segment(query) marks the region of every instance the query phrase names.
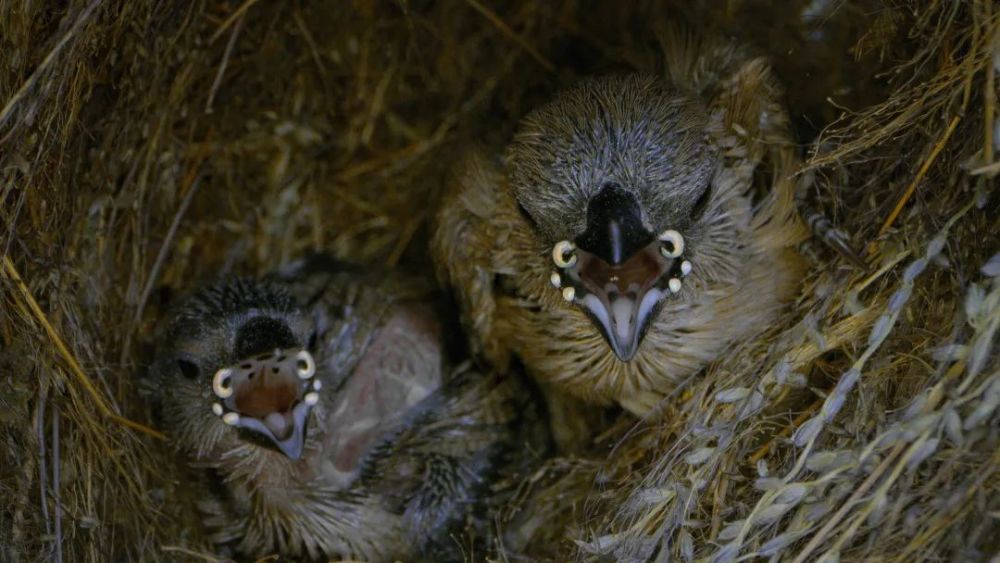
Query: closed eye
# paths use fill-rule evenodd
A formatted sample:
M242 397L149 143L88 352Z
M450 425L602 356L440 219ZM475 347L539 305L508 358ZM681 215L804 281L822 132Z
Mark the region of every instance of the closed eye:
M516 204L518 209L519 213L524 219L532 228L537 229L537 223L524 206L518 201Z
M711 181L705 188L692 208L689 215L692 221L696 221L701 218L707 208L711 196L712 190Z

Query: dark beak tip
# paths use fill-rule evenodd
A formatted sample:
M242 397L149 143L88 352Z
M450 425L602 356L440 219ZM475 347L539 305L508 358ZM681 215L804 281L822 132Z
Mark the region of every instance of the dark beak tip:
M638 343L628 342L619 342L616 338L605 335L605 339L615 355L621 362L628 362L634 358L638 350Z
M623 362L628 362L632 360L636 354L637 350L637 347L631 346L625 350L615 350L615 353L619 360Z
M297 435L288 440L280 442L275 441L278 450L289 459L293 461L299 460L302 456L305 441L304 436L300 437Z

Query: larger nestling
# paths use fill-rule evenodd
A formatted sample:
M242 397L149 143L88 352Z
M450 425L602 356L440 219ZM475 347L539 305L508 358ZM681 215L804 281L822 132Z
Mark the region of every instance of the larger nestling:
M453 189L441 212L433 246L441 276L456 292L473 342L487 359L502 367L516 355L534 376L592 402L615 402L642 416L681 381L700 370L733 344L763 330L795 294L802 268L795 246L807 235L794 206L795 174L800 164L778 88L766 64L729 45L709 46L678 40L669 45L666 76L617 75L586 79L524 117L502 160L478 151L461 162Z

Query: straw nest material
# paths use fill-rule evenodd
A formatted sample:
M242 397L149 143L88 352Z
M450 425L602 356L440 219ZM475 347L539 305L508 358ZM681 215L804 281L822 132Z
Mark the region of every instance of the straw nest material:
M813 263L795 308L761 339L736 348L665 402L661 419L638 423L625 415L582 457L552 459L525 483L497 526L518 515L536 558L735 561L740 558L855 560L986 559L1000 548L1000 370L995 343L1000 316L996 75L1000 66L1000 5L986 0L795 2L488 2L484 0L369 2L148 2L8 0L0 3L0 443L0 560L213 560L184 487L187 475L135 389L152 326L174 291L229 272L257 273L319 248L354 261L395 266L429 277L426 236L450 163L469 142L503 142L521 115L577 76L619 67L656 49L654 22L678 21L697 32L733 35L768 54L788 90L788 101L817 183L809 197L864 250L871 268L862 272L814 240L803 248Z

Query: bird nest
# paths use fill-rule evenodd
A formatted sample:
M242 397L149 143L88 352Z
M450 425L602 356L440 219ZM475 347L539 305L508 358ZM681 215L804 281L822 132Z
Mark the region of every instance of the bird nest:
M426 239L450 165L469 143L504 143L519 117L580 75L617 69L651 55L658 22L679 22L699 33L733 35L768 55L782 81L815 187L808 197L862 249L870 268L858 269L816 241L803 245L812 265L795 306L759 340L743 343L667 398L658 417L641 423L624 414L581 456L554 458L523 483L497 526L520 514L535 558L688 560L775 557L785 560L981 558L1000 549L1000 368L995 343L1000 316L996 75L1000 66L1000 8L989 0L797 2L501 2L226 2L158 3L81 0L58 3L8 1L0 23L0 458L0 560L216 560L199 527L180 458L154 426L136 385L154 323L174 291L229 273L258 274L311 250L430 276Z

